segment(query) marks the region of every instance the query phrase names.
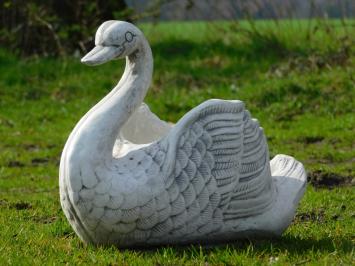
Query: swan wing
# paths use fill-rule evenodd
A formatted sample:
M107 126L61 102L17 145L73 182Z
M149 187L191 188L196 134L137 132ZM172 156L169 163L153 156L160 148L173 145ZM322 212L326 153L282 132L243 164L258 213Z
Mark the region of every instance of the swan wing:
M264 212L271 207L276 195L274 186L272 180L270 168L268 147L265 135L263 130L256 119L252 119L247 109L244 113L243 132L243 153L241 159L239 170L239 181L237 185L234 189L228 204L224 210L224 220L226 223L231 222L231 226L235 226L235 220L242 217L246 217L256 215Z
M180 216L185 217L185 224L177 226L173 231L190 235L195 232L206 234L217 231L227 222L245 215L250 215L258 213L270 203L271 193L266 188L271 184L271 178L268 159L268 151L263 131L256 120L251 119L249 112L245 110L243 101L208 100L185 115L170 132L167 138L168 143L167 156L165 166L168 173L165 183L168 190L177 186L179 193L176 200L171 202L172 212L176 220Z
M244 104L240 101L212 100L204 102L185 115L171 130L166 139L168 146L166 158L164 166L166 174L165 185L168 191L178 191L175 197L171 199L171 214L173 218L173 227L172 234L189 235L211 233L223 225L223 211L228 205L240 178L239 169L243 152L243 134Z

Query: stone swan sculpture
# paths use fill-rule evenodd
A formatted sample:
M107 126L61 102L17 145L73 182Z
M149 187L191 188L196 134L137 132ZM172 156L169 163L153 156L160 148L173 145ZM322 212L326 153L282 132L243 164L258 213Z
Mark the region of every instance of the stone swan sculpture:
M291 157L279 154L269 162L268 148L263 131L245 108L243 102L236 100L208 100L190 111L174 125L161 121L142 103L152 79L153 61L150 46L141 31L130 23L119 21L107 21L98 28L95 40L95 48L82 58L82 62L89 65L97 65L116 58L126 58L125 71L117 86L80 120L69 137L62 154L60 166L60 198L62 208L69 222L77 234L84 242L103 245L112 244L122 247L145 246L149 245L226 242L241 238L279 236L293 220L296 208L305 190L306 176L303 165Z

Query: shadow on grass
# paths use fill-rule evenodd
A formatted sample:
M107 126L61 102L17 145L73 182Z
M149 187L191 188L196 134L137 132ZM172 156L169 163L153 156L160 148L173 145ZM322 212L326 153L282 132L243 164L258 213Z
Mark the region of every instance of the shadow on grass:
M196 244L175 246L169 245L162 247L138 247L131 249L122 249L111 246L105 247L109 249L113 248L121 251L136 252L142 252L150 254L161 253L168 253L173 256L181 258L195 258L202 255L207 256L217 253L226 252L230 254L235 252L249 255L266 253L271 254L279 254L286 253L292 255L304 255L311 252L314 253L321 252L330 253L335 251L346 254L352 252L352 243L350 239L342 238L329 238L329 237L320 239L304 238L290 236L286 236L279 239L255 240L237 240L238 242L231 242L212 245L205 244L203 245ZM88 245L94 248L94 246Z
M168 251L179 258L187 257L188 259L203 258L207 259L209 257L222 256L232 257L241 255L249 257L270 256L278 256L282 254L286 254L291 257L295 257L299 256L306 257L310 254L321 254L319 253L327 254L335 252L345 255L352 253L352 244L349 239L339 238L341 239L323 238L318 240L310 238L302 239L298 237L285 237L281 239L257 240L249 241L245 240L238 243L231 243L210 247L194 245L187 248L181 247L169 250ZM158 249L155 251L164 254L164 249Z

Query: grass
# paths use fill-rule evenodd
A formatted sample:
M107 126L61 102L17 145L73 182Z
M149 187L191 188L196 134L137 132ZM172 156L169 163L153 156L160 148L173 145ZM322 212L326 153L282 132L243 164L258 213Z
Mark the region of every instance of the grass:
M277 23L262 21L252 25L247 23L163 23L156 26L141 25L152 45L155 61L153 84L146 99L152 110L162 118L175 122L186 112L208 98L241 99L264 127L272 156L279 153L291 154L304 163L309 175L309 185L293 223L280 239L266 240L248 240L215 247L164 247L145 250L119 250L114 247L102 247L84 246L70 228L60 208L58 190L58 167L61 151L68 135L80 117L112 88L123 72L123 62L114 62L95 68L83 66L74 58L43 58L19 59L8 51L0 50L0 209L0 264L26 265L31 264L167 265L290 265L309 264L313 265L354 264L354 235L355 195L353 185L355 173L354 166L355 105L354 74L354 52L352 47L354 32L350 19L345 27L340 21L281 21Z

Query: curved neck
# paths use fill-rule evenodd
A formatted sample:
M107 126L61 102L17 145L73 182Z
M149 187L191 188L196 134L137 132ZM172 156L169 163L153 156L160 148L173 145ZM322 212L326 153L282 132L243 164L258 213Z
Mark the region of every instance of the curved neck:
M150 85L152 76L153 66L152 52L146 39L142 37L138 50L126 58L126 65L124 73L121 79L115 88L86 114L82 122L78 124L78 130L74 137L76 140L74 145L80 150L80 154L91 159L97 159L101 160L105 159L112 158L112 151L115 141L120 130L132 114L142 102Z

